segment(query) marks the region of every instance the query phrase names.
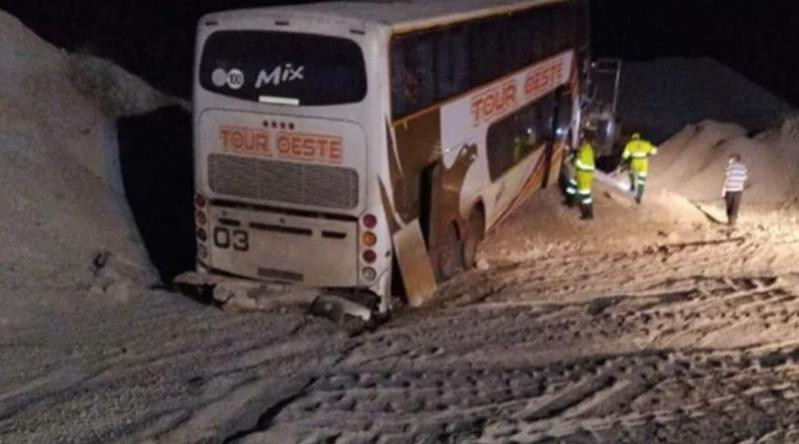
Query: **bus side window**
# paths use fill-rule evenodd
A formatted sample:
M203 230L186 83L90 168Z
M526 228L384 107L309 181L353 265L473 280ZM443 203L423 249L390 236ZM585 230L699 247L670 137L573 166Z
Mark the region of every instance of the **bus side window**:
M554 137L555 124L554 120L555 116L555 95L551 93L541 99L538 106L539 110L537 124L538 131L542 140L551 141Z
M545 125L551 125L553 111L551 103L552 97L548 96L538 102L531 104L495 123L489 127L486 142L490 177L492 181L496 180L515 165L526 158L532 153L544 147L549 131Z
M418 88L418 95L415 108L421 109L426 107L433 103L435 99L435 95L434 58L434 51L433 40L428 33L419 39L406 56L409 56L406 65L408 76L413 78L417 82Z
M436 98L442 100L468 89L468 68L467 35L465 27L458 27L437 33L435 40L435 60L437 85L436 86Z
M493 21L485 21L470 25L473 27L470 36L471 43L470 64L471 85L476 86L489 82L499 75L506 66L501 64L501 58L503 55L500 37L496 32L496 28Z
M542 11L534 10L528 17L526 26L530 28L531 32L530 45L530 56L533 61L538 61L544 58L546 54L545 47L545 40L547 39L547 35L543 31L543 27L541 26L540 13Z
M433 72L433 60L434 50L431 38L427 35L420 35L395 41L392 48L392 94L393 110L395 117L409 114L432 104L435 98L435 84Z
M408 91L409 87L407 84L408 78L406 77L405 62L405 40L396 40L392 43L391 54L391 71L392 111L395 116L403 116L410 107L407 97L412 94Z
M536 44L534 28L531 21L532 14L528 12L514 18L511 26L514 31L513 40L514 47L513 51L520 68L531 64L537 60L534 48Z
M573 16L575 6L571 3L560 5L554 9L554 38L556 51L562 51L572 46L571 43L575 35L574 21Z
M553 9L550 7L545 7L537 11L536 18L537 39L540 43L541 54L541 58L551 56L555 50L553 31Z

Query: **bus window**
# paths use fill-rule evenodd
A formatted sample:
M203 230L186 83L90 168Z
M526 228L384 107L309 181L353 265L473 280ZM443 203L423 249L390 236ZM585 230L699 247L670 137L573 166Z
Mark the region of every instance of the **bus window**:
M537 102L529 105L493 124L488 130L486 146L488 155L489 173L492 182L495 181L511 168L534 152L544 147L547 141L551 139L554 114L554 105L552 93Z
M570 47L573 29L568 22L569 8L562 6L535 8L525 12L483 19L471 23L442 28L437 30L395 36L392 42L391 58L392 80L392 110L395 118L401 118L425 108L435 103L485 84L511 72L532 64ZM557 16L560 23L553 23Z
M470 65L471 85L478 85L486 83L496 78L503 72L507 70L507 65L502 64L503 52L501 37L497 31L501 32L494 21L485 21L473 25L470 34L471 43L470 47L472 51L470 55L471 61Z
M236 31L218 31L210 35L205 44L200 61L199 79L202 87L213 92L246 100L257 101L266 96L295 99L300 105L329 105L361 102L367 92L365 63L360 47L353 41L343 38L306 34L265 31Z
M537 33L537 39L542 46L542 56L547 56L553 54L556 49L553 33L553 8L543 8L535 14L535 22Z
M511 30L508 34L510 38L509 44L514 58L516 67L519 68L529 65L536 61L539 57L533 49L536 43L534 29L530 22L531 15L529 12L514 17L512 23L510 24Z
M434 102L436 82L433 69L434 65L433 61L435 51L433 34L424 34L399 40L394 44L392 54L392 102L395 115L409 114L430 105Z
M438 32L436 38L436 98L440 100L457 94L468 87L468 57L466 31L465 27L453 28L450 32Z
M575 8L571 3L569 4L557 7L554 11L554 38L556 50L560 51L573 46L572 42L577 34L574 20Z

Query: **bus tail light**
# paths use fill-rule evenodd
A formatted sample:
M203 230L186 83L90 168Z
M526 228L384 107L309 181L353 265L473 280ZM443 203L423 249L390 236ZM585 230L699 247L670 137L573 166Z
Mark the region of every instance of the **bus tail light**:
M376 253L372 250L367 250L363 252L362 257L365 263L371 264L375 262L377 258L377 257Z
M194 201L196 206L200 208L204 208L207 202L204 196L198 193L196 193Z
M362 238L362 242L365 246L369 247L373 247L377 242L377 238L375 234L372 232L367 231L363 233Z
M203 228L199 228L196 233L198 239L201 241L205 242L207 239L207 233L205 229Z
M370 282L374 281L374 278L375 280L377 274L375 269L370 267L367 267L362 270L362 276L365 281Z
M198 226L203 226L205 225L207 220L206 216L204 212L198 210L196 213L196 221Z
M377 223L377 217L371 213L367 213L367 214L363 216L362 221L363 225L368 229L372 229L376 227Z
M197 248L198 257L203 260L204 260L208 257L208 253L207 248L203 245L198 245Z

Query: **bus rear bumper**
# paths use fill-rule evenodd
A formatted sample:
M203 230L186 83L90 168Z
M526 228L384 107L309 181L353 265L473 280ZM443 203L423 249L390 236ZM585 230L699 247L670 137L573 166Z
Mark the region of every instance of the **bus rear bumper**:
M346 314L368 323L374 315L370 308L322 288L305 287L287 284L256 281L243 278L236 278L219 274L195 272L186 272L176 277L174 281L183 291L190 290L194 295L207 289L215 301L227 309L239 311L267 311L284 307L295 306L309 309L317 314L340 322Z

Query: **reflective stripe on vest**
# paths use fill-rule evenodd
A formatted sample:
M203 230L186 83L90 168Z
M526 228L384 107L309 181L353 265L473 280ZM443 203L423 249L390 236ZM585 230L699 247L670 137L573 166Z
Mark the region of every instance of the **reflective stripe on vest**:
M580 171L592 172L595 171L595 167L593 165L589 165L585 163L578 159L575 163L575 167Z

